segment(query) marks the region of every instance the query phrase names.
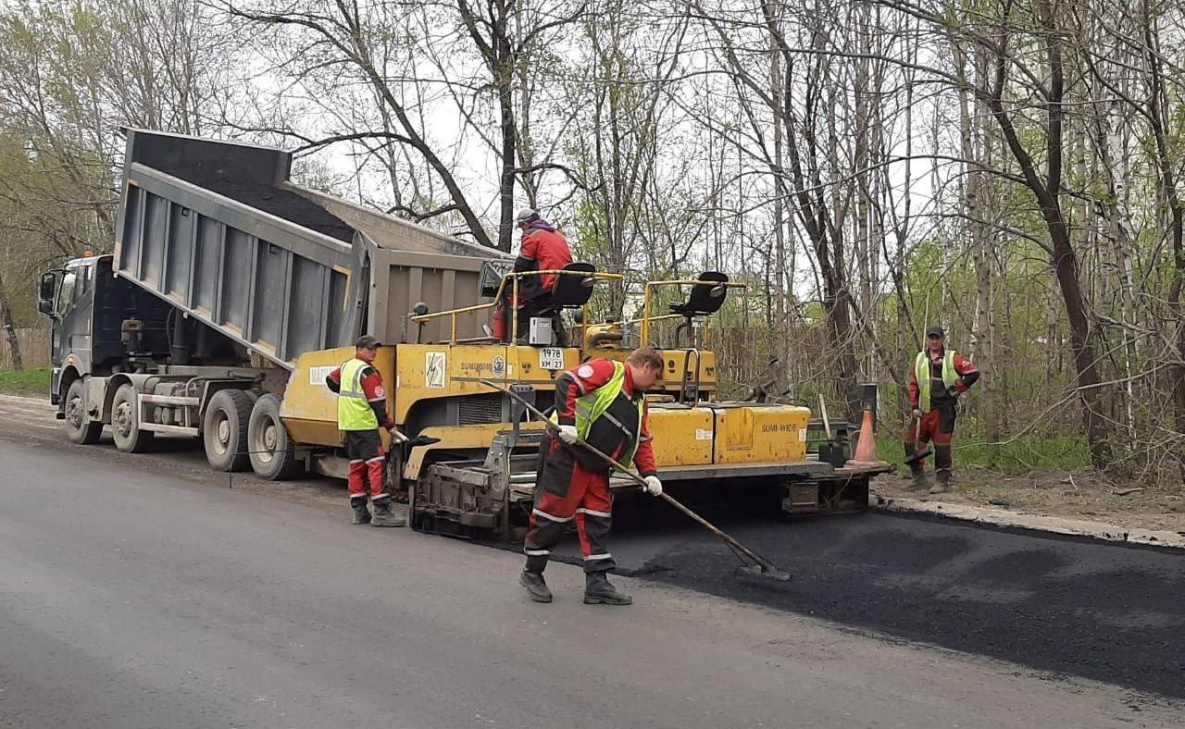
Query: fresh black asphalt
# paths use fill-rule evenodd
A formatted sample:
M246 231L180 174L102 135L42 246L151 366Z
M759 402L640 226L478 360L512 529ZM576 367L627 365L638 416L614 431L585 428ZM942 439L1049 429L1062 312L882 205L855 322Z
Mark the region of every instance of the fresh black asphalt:
M775 609L824 618L846 626L1014 662L1045 672L1078 676L1178 698L1185 697L1185 551L1131 547L1027 532L1009 532L948 521L870 514L804 518L758 518L707 511L742 542L795 576L789 584L737 577L737 560L718 540L660 505L633 504L610 543L620 572ZM565 543L569 558L575 555L574 544Z

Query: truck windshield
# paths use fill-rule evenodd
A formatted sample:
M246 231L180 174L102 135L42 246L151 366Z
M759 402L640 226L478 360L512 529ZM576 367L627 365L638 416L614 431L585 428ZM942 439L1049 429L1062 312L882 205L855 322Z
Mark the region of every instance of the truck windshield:
M67 269L63 276L61 285L59 289L56 311L60 314L68 310L73 301L77 277L77 273L76 269Z

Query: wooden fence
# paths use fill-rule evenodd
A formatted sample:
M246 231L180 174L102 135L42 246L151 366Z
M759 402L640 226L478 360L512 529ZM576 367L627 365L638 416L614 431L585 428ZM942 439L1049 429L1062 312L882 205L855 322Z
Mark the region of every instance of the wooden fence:
M45 328L27 328L17 330L17 337L24 367L29 368L50 366L50 331ZM13 367L13 360L6 333L0 328L0 369L8 369Z

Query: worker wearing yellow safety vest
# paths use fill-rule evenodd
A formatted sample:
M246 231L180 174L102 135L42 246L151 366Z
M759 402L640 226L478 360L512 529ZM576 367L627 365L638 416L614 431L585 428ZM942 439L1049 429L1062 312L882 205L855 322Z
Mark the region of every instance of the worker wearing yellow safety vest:
M344 432L349 462L348 487L355 524L370 524L377 527L403 527L406 521L392 512L391 496L386 489L386 461L379 428L393 429L395 424L386 413L386 395L380 375L373 365L380 343L373 336L363 336L356 343L355 357L326 376L326 386L338 395L338 427ZM367 507L368 494L374 510L373 518Z
M927 330L926 349L916 356L909 383L909 397L912 410L912 419L905 434L905 447L907 456L922 452L925 443L933 442L937 482L929 491L935 495L949 490L951 478L953 433L955 428L957 398L978 380L980 373L972 363L953 350L946 349L945 333L940 326L932 326ZM927 487L923 459L910 466L915 488Z
M541 447L530 530L525 539L526 566L519 580L533 601L550 603L553 597L542 576L550 555L573 521L579 537L586 575L585 604L628 605L633 599L617 590L607 579L607 573L616 566L607 546L613 497L610 488L610 469L605 462L577 443L578 438L627 467L632 462L647 484L646 492L656 496L663 493L652 448L644 392L658 380L663 368L663 359L655 349L645 348L632 352L625 364L596 358L563 373L556 382L554 422L559 425L558 434L548 433Z

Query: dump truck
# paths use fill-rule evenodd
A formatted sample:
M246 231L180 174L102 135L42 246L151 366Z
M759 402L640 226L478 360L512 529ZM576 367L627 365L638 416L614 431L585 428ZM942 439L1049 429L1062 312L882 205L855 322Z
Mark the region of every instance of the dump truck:
M387 437L389 487L410 493L413 524L425 530L517 538L526 524L543 426L486 381L515 390L543 409L552 403L557 375L591 356L624 357L620 332L586 323L592 290L621 277L578 262L559 272L554 306L571 314L576 334L565 348L553 345L548 326L532 326L528 342L500 342L491 336L489 325L497 303L535 272L510 272L512 258L292 182L290 152L264 147L128 128L120 210L113 253L74 259L41 277L38 308L52 319L52 399L73 443L94 444L107 427L117 448L131 454L147 450L155 437L200 437L210 466L221 471L250 471L267 480L291 479L309 471L344 478L347 466L336 421L336 397L325 385L326 375L353 356L353 342L365 333L382 341L375 364L386 382L398 443ZM874 464L827 464L805 453L811 411L790 405L717 402L715 357L689 340L663 349L668 366L652 405L656 452L666 483L690 485L711 483L742 488L758 482L786 490L784 507L791 512L864 504ZM691 296L674 315L695 322L717 310L728 283L706 273L690 283Z

